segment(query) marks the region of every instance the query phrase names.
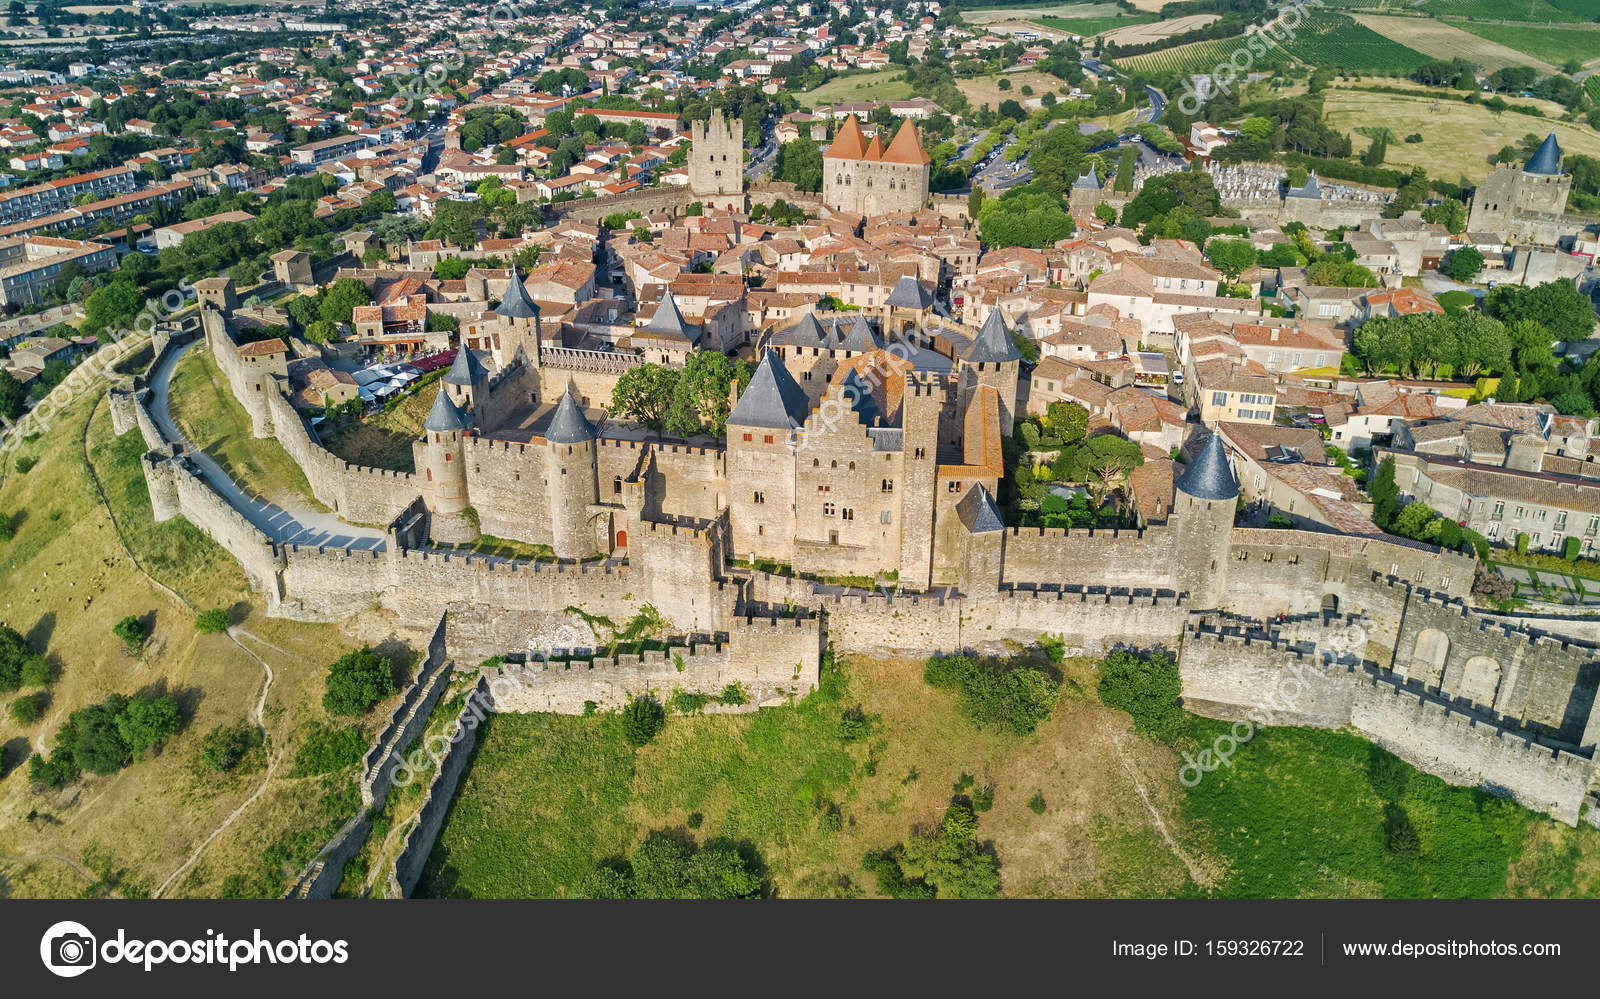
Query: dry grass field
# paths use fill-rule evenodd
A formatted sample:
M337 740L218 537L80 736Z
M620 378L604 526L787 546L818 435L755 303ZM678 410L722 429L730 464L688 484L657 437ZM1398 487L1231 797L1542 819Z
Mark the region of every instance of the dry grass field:
M992 108L997 108L1000 103L1008 98L1023 102L1027 97L1021 89L1025 86L1031 87L1034 97L1040 96L1047 91L1062 93L1070 91L1070 85L1055 76L1033 70L1004 73L1003 78L1011 82L1010 90L1000 90L998 77L963 78L956 81L958 87L974 109L987 104Z
M1102 33L1102 39L1121 45L1138 45L1157 41L1205 26L1218 18L1216 14L1198 14L1178 18L1122 27Z
M1330 89L1325 105L1326 118L1334 128L1351 133L1358 153L1372 141L1354 132L1355 128L1375 122L1389 122L1399 137L1416 132L1424 137L1422 143L1390 143L1384 167L1422 166L1441 179L1480 181L1493 169L1488 159L1505 145L1517 143L1526 133L1545 134L1553 128L1564 151L1600 157L1600 133L1584 126L1505 111L1497 114L1477 105L1415 97Z
M1557 67L1495 41L1490 37L1482 37L1445 22L1431 19L1358 13L1352 15L1356 21L1387 37L1400 41L1408 47L1432 57L1443 59L1461 58L1480 65L1489 72L1509 66L1530 65L1546 74L1555 72Z
M1078 18L1116 16L1121 10L1113 3L1064 3L1051 6L1045 5L1012 8L1008 7L980 8L961 11L963 20L974 25L987 26L1002 22L1022 22L1044 17Z
M904 100L913 96L911 85L904 80L905 70L901 68L892 68L879 71L841 76L829 81L813 91L799 95L800 103L809 108L831 103L881 100Z

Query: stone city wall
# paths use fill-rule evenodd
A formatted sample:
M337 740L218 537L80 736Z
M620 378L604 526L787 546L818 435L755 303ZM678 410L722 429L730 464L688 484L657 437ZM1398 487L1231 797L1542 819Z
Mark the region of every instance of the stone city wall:
M459 713L445 733L447 748L436 760L437 769L411 828L388 876L389 898L409 898L414 892L436 840L462 775L475 750L488 694L486 679L480 677L469 692Z
M381 807L395 779L396 769L410 745L424 729L440 696L447 687L453 670L445 652L446 615L442 613L427 645L426 655L400 701L391 712L389 719L363 759L361 789L363 803L368 808Z
M1001 580L1006 583L1066 582L1114 587L1172 587L1171 559L1174 541L1170 533L1163 529L1133 530L1073 530L1012 527L1005 532Z

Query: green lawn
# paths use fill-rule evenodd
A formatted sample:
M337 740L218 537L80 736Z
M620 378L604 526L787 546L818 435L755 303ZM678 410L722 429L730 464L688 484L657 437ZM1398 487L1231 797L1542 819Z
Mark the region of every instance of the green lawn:
M1159 19L1158 15L1145 13L1107 16L1067 18L1057 17L1042 17L1034 19L1038 23L1055 30L1086 37L1123 27L1138 24L1153 22Z

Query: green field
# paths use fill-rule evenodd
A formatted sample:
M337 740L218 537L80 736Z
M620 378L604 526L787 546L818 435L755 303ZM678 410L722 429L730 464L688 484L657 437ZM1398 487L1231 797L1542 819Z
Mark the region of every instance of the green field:
M843 75L829 81L813 91L799 96L800 102L808 108L824 104L878 100L904 100L913 96L912 85L904 80L905 72L904 68L891 68L879 71Z
M1095 17L1068 18L1054 17L1041 17L1032 19L1046 27L1071 34L1089 36L1127 26L1158 21L1158 16L1153 14L1137 14Z
M1295 37L1282 42L1283 48L1304 63L1344 70L1367 72L1387 72L1400 75L1428 61L1429 57L1377 33L1343 15L1314 11L1296 31Z
M1453 26L1558 66L1569 59L1576 59L1583 63L1600 59L1600 29L1594 30L1576 27L1563 28L1501 25L1469 22L1452 22Z
M754 852L779 897L873 895L876 879L862 868L863 855L898 842L912 826L932 820L963 789L993 789L993 808L979 814L978 836L993 845L1007 896L1450 897L1600 894L1600 829L1569 828L1482 791L1451 786L1348 733L1291 728L1261 729L1221 768L1185 791L1177 776L1184 759L1229 730L1226 724L1183 714L1170 745L1134 733L1127 715L1099 704L1091 662L1068 660L1064 701L1032 737L974 730L947 693L924 685L917 662L851 660L810 699L750 715L672 717L656 740L637 752L627 746L618 716L495 715L489 720L428 865L419 896L568 896L598 861L627 855L650 830L678 830L699 840L728 839Z
M1591 99L1600 104L1600 75L1591 75L1585 79L1585 89Z
M1228 63L1231 56L1245 44L1241 37L1196 42L1142 55L1116 59L1115 64L1130 72L1184 75L1209 72L1219 65ZM1275 61L1287 61L1288 55L1275 45L1270 48L1269 55L1254 62L1251 69L1258 69Z
M1496 0L1426 0L1421 9L1433 14L1454 17L1468 17L1489 21L1521 21L1532 22L1591 21L1600 16L1600 0L1517 0L1513 3L1501 3Z

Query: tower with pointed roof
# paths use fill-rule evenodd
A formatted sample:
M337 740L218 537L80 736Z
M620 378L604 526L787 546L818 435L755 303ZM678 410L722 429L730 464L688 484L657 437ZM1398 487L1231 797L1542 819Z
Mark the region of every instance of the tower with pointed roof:
M520 348L528 363L538 368L541 358L542 323L540 307L531 297L517 268L513 265L505 293L494 311L502 326L497 341L496 361L502 367L509 365Z
M488 370L463 340L457 350L456 357L442 379L443 390L448 394L451 402L473 422L481 424L483 420L483 409L487 401Z
M1006 323L1000 307L992 307L985 321L958 359L964 403L970 398L977 386L984 385L993 387L999 396L1001 433L1009 437L1013 431L1022 353L1015 344L1012 332Z
M546 471L547 501L552 537L551 545L557 557L578 559L592 557L609 549L609 538L601 538L602 531L594 525L592 509L598 502L597 441L598 433L579 405L573 385L569 382L546 426L544 433L548 456Z
M1181 472L1175 484L1174 498L1168 525L1173 537L1173 571L1175 587L1182 593L1187 593L1190 610L1216 609L1224 600L1233 525L1239 494L1239 484L1220 434L1213 432Z
M727 421L726 470L733 552L738 556L774 559L788 564L793 562L799 437L811 408L806 393L794 379L776 352L767 348L745 391L739 395Z
M868 142L857 119L853 115L846 117L833 142L824 154L823 201L830 208L871 217L891 213L917 212L927 204L932 162L923 148L915 123L904 120L886 146L878 133Z
M424 424L424 442L418 453L424 477L424 501L430 514L429 535L435 542L460 543L475 540L480 532L466 512L470 504L464 450L472 419L453 402L451 385L442 384Z
M1493 233L1512 243L1557 245L1562 235L1568 235L1578 227L1562 220L1572 185L1572 173L1563 171L1563 154L1553 130L1524 164L1500 163L1473 193L1467 225L1468 231Z
M720 109L713 111L708 122L691 122L691 145L688 161L691 200L701 202L707 209L742 212L747 208L743 184L743 135L737 120L728 120Z

